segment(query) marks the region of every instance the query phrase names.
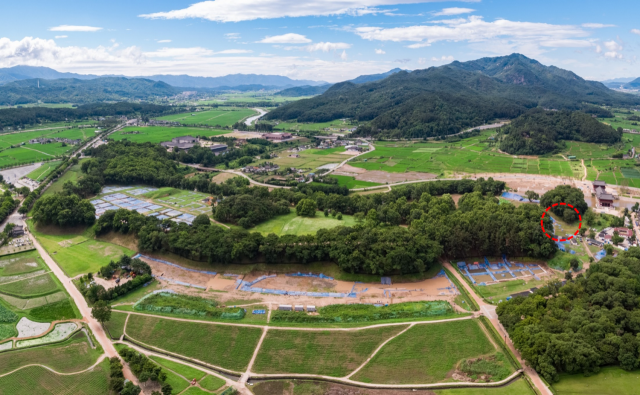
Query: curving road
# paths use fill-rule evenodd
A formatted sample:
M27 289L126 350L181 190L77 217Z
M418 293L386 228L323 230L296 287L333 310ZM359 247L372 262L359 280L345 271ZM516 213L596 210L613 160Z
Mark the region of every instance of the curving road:
M268 112L258 108L252 108L252 110L259 112L259 114L248 118L245 122L246 125L249 126L255 121L257 120L266 114Z

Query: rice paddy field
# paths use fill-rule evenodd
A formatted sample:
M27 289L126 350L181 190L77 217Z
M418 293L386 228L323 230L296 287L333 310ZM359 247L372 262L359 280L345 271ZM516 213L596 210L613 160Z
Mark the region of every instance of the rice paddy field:
M335 377L343 377L365 362L367 358L380 344L403 330L407 326L393 326L347 332L270 330L265 338L252 368L253 372L266 374L289 373L328 375Z
M574 172L569 161L549 158L515 158L491 150L489 144L476 137L452 144L442 143L404 142L377 142L375 151L360 156L349 163L353 166L369 170L378 170L396 173L402 173L411 171L432 173L443 176L454 172L475 173L521 173L574 177Z
M151 316L131 315L126 328L126 335L134 340L142 342L148 345L230 370L239 371L245 371L261 335L261 330L257 328L208 324L170 320Z
M182 124L195 125L193 124L224 127L225 126L231 126L235 123L243 120L251 116L259 114L255 110L244 108L227 108L223 109L213 109L205 111L174 114L158 118L156 119L179 122Z
M639 122L627 120L626 118L632 115L636 115L636 116L640 115L640 112L634 112L631 114L627 114L620 112L622 110L616 109L612 110L615 118L607 118L601 119L601 121L612 126L612 127L616 129L621 126L624 129L631 129L640 130Z
M0 168L4 167L13 166L25 163L31 163L44 160L49 160L62 155L75 147L70 144L63 148L62 143L40 144L28 144L29 140L42 137L53 138L85 139L94 135L94 128L76 128L68 129L64 126L59 129L35 130L4 134L0 135ZM13 146L17 148L10 148Z
M356 222L354 217L349 215L343 215L342 221L330 216L326 218L321 210L317 212L315 217L299 217L293 209L290 214L281 215L259 224L250 230L252 231L259 232L265 235L272 233L279 235L287 234L300 235L314 234L320 229L328 229L340 226L354 226Z
M373 182L357 180L353 177L347 176L343 176L333 175L329 177L338 179L338 185L345 186L350 189L364 188L382 185L383 184Z
M230 131L214 130L205 128L183 127L148 126L147 126L141 127L127 127L108 136L117 141L128 139L127 140L139 143L146 142L157 143L169 141L174 138L188 135L195 136L215 136L230 133ZM140 132L136 134L130 134L135 131Z
M37 227L30 221L28 227L41 244L69 277L73 277L90 272L94 273L112 260L116 260L124 254L132 256L135 252L121 246L94 239L91 228L84 228L64 230L54 227Z
M421 325L416 325L404 333L387 343L352 379L369 383L397 384L433 383L445 380L451 370L455 368L457 363L464 359L477 357L484 355L495 354L496 350L475 319L460 321Z

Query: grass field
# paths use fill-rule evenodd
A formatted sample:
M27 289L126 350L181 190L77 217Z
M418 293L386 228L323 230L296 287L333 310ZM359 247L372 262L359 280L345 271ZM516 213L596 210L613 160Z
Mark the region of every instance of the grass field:
M236 371L244 371L248 365L261 333L260 329L255 328L184 322L165 319L149 316L132 315L129 319L126 330L127 335L140 342L207 363Z
M70 181L76 183L84 176L81 170L81 164L85 159L80 161L77 165L72 166L59 178L45 191L44 195L48 195L60 192L62 191L64 183Z
M431 383L443 381L458 362L464 359L495 353L495 349L475 320L466 320L462 321L421 325L417 325L388 343L378 352L366 366L351 379L371 383L397 384Z
M220 378L211 375L207 375L204 379L201 379L198 383L201 387L206 389L210 391L215 391L219 389L224 386L226 382Z
M318 211L315 217L301 217L296 215L295 209L289 214L277 216L254 227L251 231L261 232L264 236L270 233L274 233L278 235L287 234L303 235L304 234L314 234L320 229L324 229L333 228L339 226L354 226L356 222L353 216L343 215L342 220L338 220L331 216L325 217L323 212Z
M35 181L39 181L44 179L52 172L57 168L61 161L54 161L48 162L43 164L42 166L28 174L26 177L31 179Z
M233 124L251 116L259 114L257 112L251 109L241 108L226 108L224 109L212 109L207 111L197 112L191 112L171 115L158 118L160 120L175 121L184 124L192 125L196 124L201 125L218 126L222 127L227 126L232 126Z
M62 343L54 345L37 347L23 350L19 350L0 353L0 374L6 373L29 364L42 364L61 373L70 373L83 370L94 364L103 351L91 348L84 333L78 332L68 340Z
M154 356L149 357L163 367L167 368L180 375L181 375L190 380L195 379L199 381L207 374L200 370L169 360L160 357Z
M52 274L48 273L41 275L27 278L23 280L17 281L2 285L0 285L0 293L1 293L24 298L41 296L50 294L60 290L58 283L52 278Z
M167 141L171 141L172 138L190 135L195 137L200 136L215 136L230 133L230 131L214 130L204 128L178 127L149 126L147 127L128 127L124 128L120 131L113 133L109 137L117 141L127 139L127 140L140 143L145 142L158 143ZM127 134L127 132L131 132L133 131L139 131L139 134Z
M36 250L0 257L0 276L10 276L33 272L34 271L41 270L45 267L42 259Z
M640 371L626 371L618 367L602 367L600 372L588 377L581 374L570 375L561 373L559 382L552 385L555 394L560 395L601 394L624 395L638 394L638 381L640 378Z
M300 156L297 158L288 156L294 154L285 150L278 153L279 157L271 160L270 161L280 166L281 168L294 167L298 169L302 169L308 172L314 172L317 168L327 164L338 164L349 158L351 155L340 154L340 152L344 152L344 147L340 147L336 150L309 149L295 153ZM257 160L251 164L254 165L265 161L261 160Z
M342 129L348 129L356 126L340 120L336 120L332 121L320 123L301 123L281 122L277 125L274 126L274 129L283 130L296 130L321 131L325 129L329 129L334 132L338 132Z
M29 220L29 228L38 240L51 256L60 266L69 277L74 277L80 274L91 272L95 273L101 267L107 264L112 260L116 260L124 254L132 256L135 252L124 247L93 239L91 228L83 229L74 229L64 230L54 227L37 227Z
M359 390L351 386L337 384L325 382L319 382L303 380L271 380L258 383L251 388L255 395L266 395L283 394L306 395L345 394L363 395L386 394L391 392L379 392L376 390ZM408 389L395 391L394 393L406 395L410 394L425 395L535 395L524 379L517 379L507 386L495 388L466 388L439 390L414 390Z
M93 135L94 129L92 128L81 129L75 128L72 129L60 128L61 129L25 131L17 133L4 134L0 135L0 162L0 168L52 159L60 156L72 150L75 146L69 145L63 147L62 143L40 144L28 144L29 140L42 137L47 137L52 138L56 137L74 139L84 139Z
M104 360L103 362L90 371L74 375L62 376L54 373L44 368L36 366L29 367L20 370L7 376L0 378L0 395L28 394L49 395L94 395L109 394L108 386L109 366L108 360Z
M345 186L350 189L361 188L365 188L369 187L382 185L383 184L373 182L357 180L353 177L345 176L340 176L332 175L331 178L338 179L338 185Z
M125 323L128 315L121 313L112 313L110 321L106 322L104 326L107 330L107 334L110 334L112 339L119 339L123 335Z
M500 300L506 300L506 297L512 294L521 292L530 289L530 288L543 286L551 280L547 278L540 280L536 280L531 278L527 280L519 279L483 286L474 286L475 291L484 298L497 302Z
M337 377L345 376L362 364L371 353L382 343L407 327L405 326L394 326L348 332L320 331L300 331L270 330L264 340L252 369L257 373L273 374L278 373L300 373L325 375Z

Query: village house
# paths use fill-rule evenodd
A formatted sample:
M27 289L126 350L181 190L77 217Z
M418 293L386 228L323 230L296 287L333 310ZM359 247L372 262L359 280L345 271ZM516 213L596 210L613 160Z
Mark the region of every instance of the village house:
M82 140L80 139L55 138L35 138L37 139L33 139L29 140L29 144L45 144L56 143L60 142L61 143L65 143L71 145L76 145L80 144Z
M187 150L195 146L198 141L197 137L189 136L184 136L180 137L174 137L171 141L167 142L162 142L161 145L166 148L176 148L179 150Z
M214 144L209 147L213 153L217 156L225 152L228 148L228 146L224 144Z
M266 133L262 135L262 138L273 142L279 142L287 140L294 138L293 137L291 133Z

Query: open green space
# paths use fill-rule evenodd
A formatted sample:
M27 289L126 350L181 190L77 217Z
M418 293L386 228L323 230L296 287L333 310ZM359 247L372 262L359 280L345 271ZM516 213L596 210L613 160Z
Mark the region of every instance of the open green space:
M339 120L332 121L319 123L307 123L285 122L281 122L277 124L279 125L274 125L274 129L283 130L291 130L300 131L304 130L311 131L324 131L338 133L344 133L344 130L356 127L356 125L352 125L347 122Z
M163 358L155 356L150 356L150 360L151 359L159 364L163 367L167 368L180 375L183 376L189 380L195 379L199 381L207 374L202 371L180 363L176 362Z
M94 128L81 129L77 128L70 129L60 128L61 129L24 131L16 133L0 134L0 168L48 160L59 157L77 147L69 144L65 146L61 143L39 144L28 144L29 140L37 138L60 138L79 139L83 140L94 135Z
M0 276L11 276L23 274L41 270L45 267L42 259L36 250L24 252L0 257Z
M277 216L259 224L250 230L259 232L265 235L272 233L279 235L288 234L298 235L309 234L314 234L320 229L328 229L340 226L354 226L356 222L354 217L349 215L343 215L342 221L331 216L325 217L323 213L318 211L315 217L306 217L298 216L293 209L290 214Z
M63 229L52 226L44 227L35 226L32 221L29 221L29 227L32 233L51 256L70 278L90 272L94 273L112 260L116 260L124 254L132 256L135 252L121 246L94 239L92 228Z
M194 137L201 136L215 136L230 133L230 131L216 130L205 128L179 127L150 126L144 127L127 127L110 135L109 138L118 141L126 139L138 143L146 142L157 143L169 141L176 137L188 136L189 135ZM140 132L134 134L131 132Z
M402 325L354 331L305 331L271 330L267 333L252 369L254 372L267 374L286 373L315 374L342 377L359 367L373 351L382 343L407 327Z
M158 118L156 119L179 122L182 124L191 125L196 124L201 125L218 126L222 127L227 126L231 126L235 123L254 115L258 114L255 110L244 108L226 108L222 109L214 109L203 111L174 114Z
M34 276L6 284L0 285L0 293L8 294L9 295L24 298L41 296L53 293L61 289L58 284L53 278L51 273L45 273L45 274Z
M124 333L124 329L126 321L128 314L122 313L117 313L113 312L110 320L104 324L105 329L107 329L107 334L111 334L110 335L112 339L119 339Z
M33 364L41 364L61 373L70 373L80 371L86 369L95 363L102 353L100 349L92 349L87 340L86 335L82 332L78 332L69 339L61 343L53 345L36 347L22 350L21 349L11 350L0 353L0 374L10 372L22 366Z
M125 333L134 340L174 353L227 369L238 371L245 371L262 331L257 328L208 324L170 320L151 316L132 315L129 319Z
M212 375L208 375L202 379L198 381L198 383L201 387L210 391L215 391L219 389L225 385L226 383L224 380L218 377Z
M506 297L512 294L522 292L530 289L531 288L544 286L551 280L547 278L540 280L536 280L532 278L525 279L517 279L484 286L474 286L477 293L485 299L491 302L497 303L501 300L506 300Z
M382 185L383 184L373 182L357 180L353 177L347 176L341 176L333 175L329 177L338 179L338 185L345 186L350 189L364 188Z
M496 350L475 320L466 320L433 324L416 325L406 332L387 343L352 379L369 383L396 384L431 383L444 381L459 362L465 359L491 354L495 354Z
M70 394L79 395L105 395L109 394L108 386L109 368L109 363L106 359L90 371L72 375L61 376L39 366L31 366L20 370L7 376L0 377L0 394L4 395L25 394L52 395L66 395Z
M621 113L619 109L615 109L611 111L614 113L614 118L605 118L601 119L602 122L611 125L615 129L621 127L624 129L631 129L640 130L639 122L633 121L625 119L631 115L638 115L638 113L634 112L630 114Z
M88 159L83 159L77 164L72 166L61 176L51 185L50 185L43 194L46 195L57 193L62 191L64 183L71 181L71 182L76 183L84 176L81 170L81 165L83 161Z
M166 378L164 382L169 384L172 388L171 394L174 395L180 394L190 386L190 383L185 379L170 371L163 369L166 374Z
M329 150L315 149L309 149L293 153L286 150L278 152L278 157L269 160L282 168L293 168L305 170L305 172L315 172L320 167L329 164L339 164L352 156L339 153L344 151L344 147L339 147L339 149L333 151ZM265 161L257 159L250 165L256 165Z
M572 375L566 374L561 374L559 382L551 384L556 395L602 394L623 395L630 395L638 393L638 381L640 378L640 370L628 371L624 370L619 367L603 367L599 372L586 378L583 374L576 374Z
M47 162L42 164L42 166L28 174L26 177L31 179L35 181L39 181L43 180L51 173L57 168L61 161L53 161L51 162Z

